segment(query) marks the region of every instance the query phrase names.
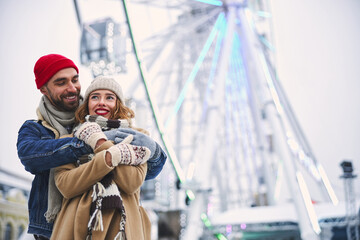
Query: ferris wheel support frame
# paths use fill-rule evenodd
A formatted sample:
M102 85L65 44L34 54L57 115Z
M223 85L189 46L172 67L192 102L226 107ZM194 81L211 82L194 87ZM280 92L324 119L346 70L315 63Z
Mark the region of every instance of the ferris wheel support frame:
M215 141L218 128L222 125L217 123L223 119L219 119L219 112L224 107L220 104L224 102L225 94L225 84L229 62L235 26L235 7L229 6L227 14L227 30L223 45L224 47L220 58L218 71L215 78L215 82L216 86L214 87L216 95L211 98L210 108L208 114L208 123L205 132L208 134L203 143L195 154L195 159L210 159L214 160L213 156L213 152L216 148L217 141ZM211 167L214 164L208 163L203 164L197 164L196 168L197 170L195 176L201 187L199 193L189 207L188 224L185 230L184 239L199 239L202 233L202 223L200 217L202 213L206 210L207 202L208 200L206 194L209 187Z
M288 145L287 146L286 132L281 116L275 107L275 104L265 104L268 102L273 102L274 100L268 85L268 81L270 76L266 71L264 64L263 50L259 48L258 41L254 31L251 27L251 23L247 14L248 9L243 8L239 8L237 12L239 21L242 23L244 46L249 52L249 55L252 59L257 73L256 80L258 81L259 91L269 97L264 99L264 111L268 120L276 133L275 140L276 146L278 146L277 153L282 160L286 169L285 174L289 190L297 212L300 230L302 239L319 239L319 235L321 231L312 205L311 200L308 196L306 185L302 180L302 175L296 168L296 163L293 158Z

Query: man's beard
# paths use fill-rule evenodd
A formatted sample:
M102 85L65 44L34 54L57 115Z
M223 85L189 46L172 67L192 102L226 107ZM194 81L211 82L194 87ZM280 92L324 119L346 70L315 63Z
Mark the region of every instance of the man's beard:
M77 94L71 93L65 95L61 95L59 99L57 99L53 96L51 92L49 90L49 94L50 100L57 109L61 111L68 112L75 112L79 105L80 97L80 91L77 91ZM72 103L73 104L65 104L64 100L66 97L70 97L73 96L77 96L77 101Z

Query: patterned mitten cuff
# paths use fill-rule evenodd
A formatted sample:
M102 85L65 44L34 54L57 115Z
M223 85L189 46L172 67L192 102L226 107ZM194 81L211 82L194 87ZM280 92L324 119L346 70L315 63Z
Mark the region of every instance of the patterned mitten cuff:
M139 146L134 146L127 143L120 143L111 147L107 150L112 156L112 166L116 166L120 164L131 165L137 165L141 164L145 162L149 159L150 154L150 150L148 148Z
M102 131L99 125L96 123L84 122L86 123L81 124L77 131L76 131L74 135L78 138L83 141L94 149L98 140L103 139L107 140L107 138L105 134Z

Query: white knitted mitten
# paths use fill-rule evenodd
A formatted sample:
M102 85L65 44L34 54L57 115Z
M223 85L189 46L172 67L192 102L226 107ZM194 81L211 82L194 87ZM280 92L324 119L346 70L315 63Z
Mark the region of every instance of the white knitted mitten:
M129 136L125 138L122 142L115 145L111 147L107 150L112 156L112 166L116 166L120 164L129 165L137 165L141 164L145 162L149 159L151 153L149 149L145 147L140 146L136 146L129 144L132 140L133 139L133 135L129 135Z
M95 147L98 140L103 139L107 140L107 138L105 134L103 133L101 128L97 123L91 122L83 122L85 123L81 124L74 134L77 138L83 141L90 146L94 150Z

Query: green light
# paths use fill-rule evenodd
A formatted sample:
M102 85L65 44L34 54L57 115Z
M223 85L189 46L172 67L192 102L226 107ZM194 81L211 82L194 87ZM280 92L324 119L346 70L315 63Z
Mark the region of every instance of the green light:
M275 48L265 37L261 36L259 36L260 41L270 50L273 52L275 52Z
M201 214L201 219L206 227L208 228L212 228L211 223L206 214L204 213Z
M190 200L192 201L196 198L195 197L194 193L190 190L186 190L186 193Z
M222 1L218 0L196 0L196 1L205 3L218 6L222 6L223 5Z
M227 239L223 234L219 233L215 234L215 237L220 240L227 240Z
M272 14L268 12L262 11L258 11L255 13L259 16L266 18L271 18L272 16Z
M202 213L200 217L201 217L201 219L206 227L210 230L212 230L212 225L208 217L205 213ZM217 239L222 240L227 240L227 239L223 234L219 233L214 233L214 235Z

